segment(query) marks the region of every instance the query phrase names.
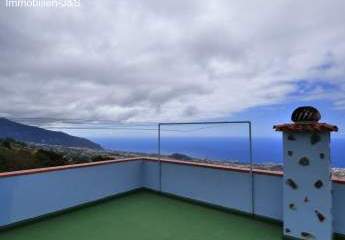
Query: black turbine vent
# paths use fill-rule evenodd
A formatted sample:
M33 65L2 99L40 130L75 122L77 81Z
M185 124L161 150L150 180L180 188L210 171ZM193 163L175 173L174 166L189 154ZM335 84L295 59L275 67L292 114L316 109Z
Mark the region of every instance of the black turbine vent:
M291 119L294 122L307 122L305 123L312 122L317 122L321 119L321 115L319 111L315 108L310 106L304 106L296 108L292 114Z

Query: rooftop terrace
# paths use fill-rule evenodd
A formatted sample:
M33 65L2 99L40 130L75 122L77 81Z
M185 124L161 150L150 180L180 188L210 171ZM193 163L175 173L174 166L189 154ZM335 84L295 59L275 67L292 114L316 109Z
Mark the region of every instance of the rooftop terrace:
M200 240L207 239L220 240L231 239L254 240L272 240L281 239L281 227L277 224L269 223L253 219L249 217L211 208L146 191L139 191L86 207L82 208L19 227L8 230L0 233L0 238L3 240L57 239L100 239L104 240L117 239L131 239L154 240L158 239L175 240L181 239L190 240Z
M4 174L0 175L0 195L2 199L0 222L3 228L0 232L1 240L66 239L136 239L165 240L184 239L191 240L214 239L265 240L282 239L283 229L281 222L281 174L276 174L269 171L255 171L255 218L251 214L250 181L248 170L178 161L161 160L161 171L159 171L159 162L152 159L128 159L43 169L29 170ZM343 197L344 183L334 181L336 197L335 203L336 223L338 233L343 231L344 215ZM339 234L337 239L342 239Z

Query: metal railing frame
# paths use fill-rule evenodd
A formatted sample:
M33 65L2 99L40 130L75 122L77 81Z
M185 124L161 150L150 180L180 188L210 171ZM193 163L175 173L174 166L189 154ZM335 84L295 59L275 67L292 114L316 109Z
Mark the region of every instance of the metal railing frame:
M251 194L251 213L254 217L255 213L255 197L254 184L253 163L253 154L252 133L252 125L251 121L207 121L203 122L162 122L158 123L158 149L159 171L159 189L161 193L162 191L162 172L161 151L161 126L176 125L192 125L213 124L247 124L248 126L249 149L250 170L251 184L251 190L250 188Z

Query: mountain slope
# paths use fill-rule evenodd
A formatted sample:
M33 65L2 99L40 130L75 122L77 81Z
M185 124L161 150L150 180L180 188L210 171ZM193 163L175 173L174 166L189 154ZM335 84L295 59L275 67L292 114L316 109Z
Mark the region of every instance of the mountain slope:
M77 147L84 148L97 149L101 150L102 148L101 146L87 139L73 136L67 134L62 132L53 131L40 128L22 124L11 121L5 118L0 118L0 138L12 138L20 141L37 143L41 144L58 145L69 147Z

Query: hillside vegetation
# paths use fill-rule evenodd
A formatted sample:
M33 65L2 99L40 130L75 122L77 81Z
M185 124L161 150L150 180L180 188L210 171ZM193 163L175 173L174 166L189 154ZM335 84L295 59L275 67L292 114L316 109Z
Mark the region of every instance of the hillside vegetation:
M58 166L65 165L98 161L102 161L116 158L115 155L104 152L100 152L82 149L72 149L50 146L40 146L30 145L13 139L8 138L4 139L0 139L0 172L4 172L21 170L37 168Z

